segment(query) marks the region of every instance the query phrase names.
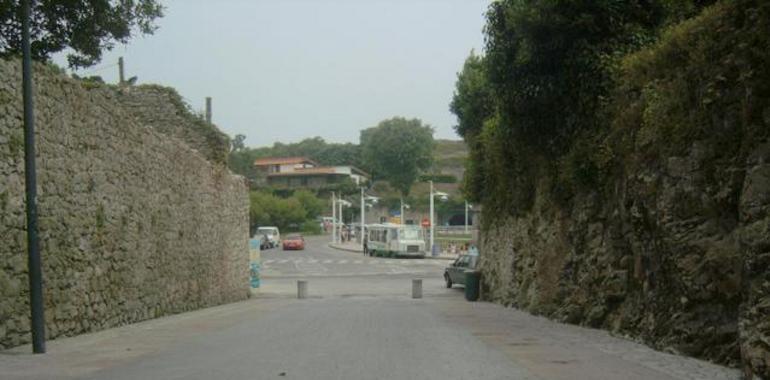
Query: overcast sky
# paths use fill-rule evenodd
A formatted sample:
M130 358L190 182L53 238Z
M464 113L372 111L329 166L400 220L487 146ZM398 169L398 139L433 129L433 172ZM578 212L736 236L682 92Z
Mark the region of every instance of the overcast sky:
M484 15L489 0L163 0L166 16L158 20L159 29L154 35L134 38L127 46L120 45L104 55L104 60L92 68L81 70L81 74L100 75L108 82L117 82L117 58L124 55L127 77L137 75L140 83L156 83L176 88L195 109L203 110L206 95L213 97L213 122L230 135L245 134L247 146L271 145L274 141L295 142L307 137L319 136L333 142L358 142L359 131L392 116L416 117L433 126L438 138L458 139L452 128L457 119L448 110L457 74L471 49L482 51ZM61 64L67 62L60 56L55 59Z

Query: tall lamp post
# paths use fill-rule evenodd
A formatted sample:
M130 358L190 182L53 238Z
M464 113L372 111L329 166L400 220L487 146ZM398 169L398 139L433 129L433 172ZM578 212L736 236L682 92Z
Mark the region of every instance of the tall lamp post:
M433 182L431 179L430 184L430 244L431 254L433 255L435 251L435 238L434 234L435 229L434 210L434 196L440 196L442 200L446 200L448 196L448 193L434 191Z
M337 217L336 214L336 197L334 192L332 192L332 243L335 244L337 243L336 232Z
M364 250L364 245L365 223L365 191L364 187L361 187L360 212L360 233L359 237L362 253Z
M28 272L30 295L32 343L34 353L45 353L44 304L43 306L41 257L39 247L37 216L35 156L34 135L34 113L32 81L32 70L30 36L30 26L31 0L22 0L22 73L24 133L26 204Z
M469 219L469 208L473 206L469 204L467 200L465 202L465 231L466 235L468 233Z
M340 219L338 237L341 244L342 230L344 224L343 211L343 207L350 207L351 203L345 200L341 199L341 196L337 203L339 208L338 214Z

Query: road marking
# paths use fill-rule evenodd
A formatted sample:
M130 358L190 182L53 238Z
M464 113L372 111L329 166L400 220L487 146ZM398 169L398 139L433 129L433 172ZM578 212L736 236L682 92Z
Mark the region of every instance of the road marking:
M401 260L400 263L401 264L403 265L410 264L410 261L408 260Z
M361 260L357 260L353 263L357 264L361 264L364 262Z
M315 259L311 259L306 262L311 263L316 263L319 261Z
M348 260L342 260L338 261L338 264L344 264L348 262Z
M323 263L325 264L329 264L333 262L333 260L324 260Z
M270 259L265 261L264 260L264 264L268 264L274 262L275 260Z
M283 264L288 262L289 260L284 259L277 262L280 264Z

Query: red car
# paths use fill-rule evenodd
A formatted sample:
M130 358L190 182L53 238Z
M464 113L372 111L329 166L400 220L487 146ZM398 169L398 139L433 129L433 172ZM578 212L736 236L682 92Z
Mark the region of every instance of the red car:
M284 239L282 243L282 250L304 250L305 246L305 242L303 236L298 234L291 234Z

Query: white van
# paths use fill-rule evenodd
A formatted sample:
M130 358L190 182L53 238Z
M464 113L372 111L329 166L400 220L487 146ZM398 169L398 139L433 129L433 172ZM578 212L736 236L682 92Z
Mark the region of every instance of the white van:
M372 256L396 257L410 257L425 258L425 243L422 229L418 226L414 225L387 224L377 224L365 225L368 232L367 249Z
M278 228L273 226L266 226L262 227L259 227L256 232L256 237L261 239L265 238L261 245L262 248L264 249L277 247L280 243L280 233Z

